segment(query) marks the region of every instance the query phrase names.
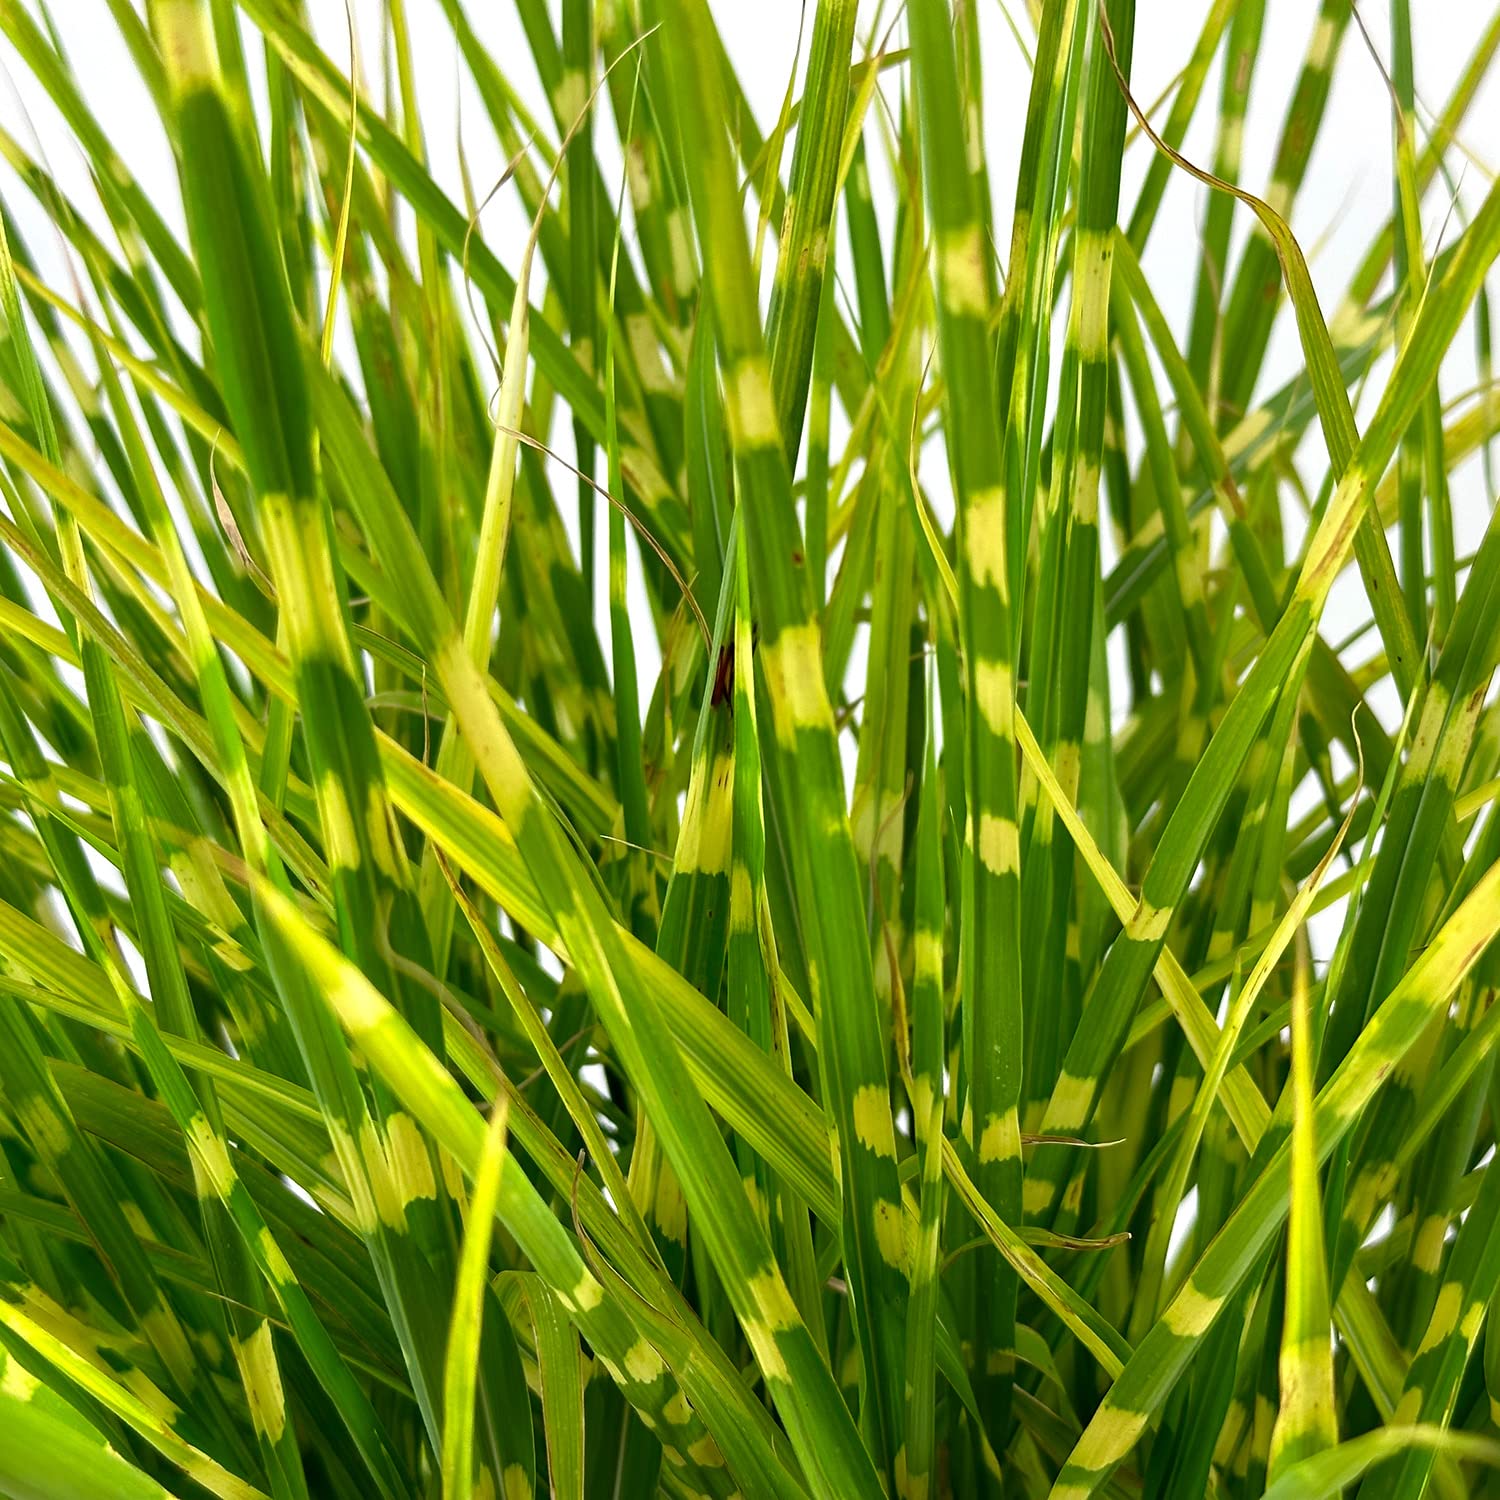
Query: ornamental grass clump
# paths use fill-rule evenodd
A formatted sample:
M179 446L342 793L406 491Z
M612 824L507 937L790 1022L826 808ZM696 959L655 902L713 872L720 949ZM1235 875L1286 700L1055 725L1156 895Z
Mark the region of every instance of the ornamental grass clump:
M1121 0L1037 0L1010 17L1030 92L986 91L979 0L815 0L780 111L758 121L707 0L516 0L501 49L477 0L358 7L363 33L333 0L0 0L9 66L52 131L0 130L0 852L0 1494L20 1500L674 1500L1442 1497L1500 1493L1500 1175L1500 945L1500 552L1487 280L1500 248L1494 119L1476 107L1500 42L1494 19L1446 98L1418 96L1410 0L1310 8L1267 180L1241 170L1248 100L1265 82L1264 0L1216 0L1177 38ZM1320 301L1291 220L1343 66L1381 69L1392 208L1338 299ZM1147 249L1169 190L1201 203L1189 288L1162 285ZM448 181L413 40L441 50L470 100ZM142 111L87 89L69 54L105 27ZM1159 101L1132 94L1135 59L1170 44L1187 56ZM172 191L131 174L137 139L162 152ZM986 154L986 117L1020 132L1014 161Z

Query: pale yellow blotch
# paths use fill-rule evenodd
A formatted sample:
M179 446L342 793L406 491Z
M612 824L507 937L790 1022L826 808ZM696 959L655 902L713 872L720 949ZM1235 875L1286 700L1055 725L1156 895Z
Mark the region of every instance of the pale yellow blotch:
M682 1392L677 1390L663 1408L662 1415L667 1422L674 1426L682 1426L690 1420L692 1412Z
M773 1331L764 1324L754 1320L745 1320L743 1324L745 1333L766 1381L777 1381L789 1384L790 1376Z
M1292 203L1292 188L1290 183L1280 178L1275 178L1269 183L1263 200L1275 216L1285 221L1289 219ZM1252 232L1257 232L1266 238L1270 237L1261 220L1257 218L1253 225Z
M1457 792L1468 758L1468 752L1471 741L1468 731L1473 716L1465 714L1464 733L1448 733L1440 740L1433 767L1433 776L1447 785L1452 792Z
M875 1154L894 1159L895 1151L893 1128L888 1095L884 1089L875 1085L864 1085L856 1091L853 1102L853 1116L856 1135L862 1145Z
M1023 766L1022 771L1018 812L1022 813L1035 808L1033 816L1033 839L1039 847L1050 846L1053 835L1056 816L1055 808L1051 801L1040 797L1040 783L1028 767Z
M120 1211L133 1234L142 1239L153 1238L151 1225L138 1205L132 1201L127 1200L120 1203Z
M156 33L169 76L178 89L188 93L192 87L214 82L216 78L215 52L207 24L207 12L193 0L157 0L154 15Z
M588 86L583 73L575 68L563 71L554 90L552 98L555 114L563 130L569 130L586 107L588 99Z
M1046 1117L1048 1133L1068 1133L1081 1131L1087 1123L1089 1110L1093 1103L1093 1081L1063 1072L1059 1077L1052 1094Z
M1018 1119L1014 1112L1007 1111L989 1116L982 1133L978 1148L979 1162L983 1164L1019 1158L1021 1146Z
M186 1135L194 1160L205 1176L209 1184L220 1197L227 1197L237 1180L223 1139L213 1130L205 1116L198 1114L189 1119Z
M941 981L943 965L943 944L941 934L925 929L918 929L913 937L915 971L918 977Z
M580 1277L570 1294L564 1294L562 1299L569 1308L578 1312L588 1312L600 1306L603 1300L603 1290L597 1279L586 1268L581 1271Z
M213 944L213 952L226 967L237 973L247 973L255 967L254 960L238 943L226 938Z
M452 1153L445 1149L439 1148L439 1168L446 1193L454 1202L461 1203L465 1201L466 1190L461 1168Z
M768 365L762 356L753 356L741 360L725 377L725 410L733 446L737 450L754 450L779 447L782 441L773 398Z
M529 1500L533 1492L524 1467L520 1463L507 1464L502 1475L505 1500Z
M1307 68L1315 70L1326 70L1332 58L1337 32L1336 20L1330 15L1320 15L1309 44L1306 61Z
M472 1488L472 1500L495 1500L495 1487L493 1475L487 1464L480 1464L477 1469Z
M396 1112L386 1120L386 1133L391 1169L397 1193L404 1209L418 1199L436 1199L436 1184L427 1143L412 1118L403 1112Z
M4 1364L0 1364L0 1393L20 1402L29 1401L41 1383L13 1357L0 1354Z
M666 1373L665 1365L655 1349L645 1339L638 1339L625 1354L625 1370L630 1379L641 1384L653 1384Z
M674 290L681 296L687 296L693 291L697 278L691 245L691 233L685 209L679 207L670 211L666 216L670 258Z
M1244 123L1243 116L1238 113L1221 116L1219 124L1219 151L1222 158L1233 167L1239 164L1242 154L1243 132Z
M437 645L433 653L433 667L452 701L463 701L470 704L461 729L498 810L513 837L517 837L533 804L534 792L528 771L496 709L483 691L483 682L469 658L461 635L455 630Z
M1413 773L1431 763L1448 716L1449 695L1443 682L1435 680L1428 687L1416 732L1412 739L1408 761Z
M778 740L786 747L794 749L797 728L833 731L833 719L824 681L820 634L815 623L787 627L762 653L763 666L774 710Z
M1390 1419L1390 1426L1405 1426L1416 1422L1420 1416L1424 1393L1421 1388L1413 1387L1404 1392Z
M181 1411L140 1369L132 1368L118 1375L121 1382L160 1422L170 1425L175 1422Z
M1147 1426L1149 1413L1132 1411L1111 1406L1106 1402L1097 1411L1074 1449L1072 1462L1091 1470L1104 1468L1118 1462L1130 1452Z
M656 1225L667 1238L678 1245L686 1242L687 1210L686 1201L675 1173L668 1171L658 1172L653 1203L653 1217Z
M1013 215L1010 251L1010 263L1015 264L1019 258L1024 258L1029 238L1031 213L1029 209L1023 209L1018 206Z
M1448 1339L1457 1327L1463 1303L1463 1289L1457 1282L1448 1281L1442 1286L1427 1327L1418 1350L1419 1355Z
M754 892L747 867L742 864L734 864L731 875L730 921L732 931L747 932L754 929L756 918Z
M370 795L366 804L366 817L368 845L377 868L393 879L398 879L398 861L396 850L398 835L394 830L393 812L387 799L382 795Z
M1055 775L1064 792L1071 801L1075 800L1080 779L1080 747L1072 741L1061 741L1056 748L1053 759Z
M879 787L867 782L858 789L850 818L851 830L856 848L867 863L879 858L894 866L900 863L902 844L902 819L894 815L903 802L903 790Z
M1163 1320L1171 1332L1182 1337L1195 1337L1207 1330L1223 1304L1224 1298L1207 1295L1200 1291L1190 1279L1167 1308Z
M342 1023L356 1037L368 1033L385 1021L391 1015L391 1006L353 964L341 963L328 974L325 990Z
M900 1203L887 1200L876 1200L874 1204L874 1228L877 1245L886 1264L896 1269L905 1271L906 1266L906 1242L904 1218Z
M1164 937L1171 920L1173 908L1169 906L1158 908L1142 895L1127 927L1128 936L1134 941L1153 942Z
M1177 759L1188 765L1196 758L1204 727L1204 719L1200 716L1190 712L1184 714L1179 723L1175 744Z
M994 588L1005 601L1009 598L1004 491L997 486L975 492L964 511L964 548L969 574L977 586Z
M653 510L664 502L673 498L672 488L649 453L637 444L622 446L622 468L626 478ZM601 711L612 716L613 700L607 692L598 698ZM567 732L573 732L570 725Z
M924 1138L932 1115L936 1099L933 1083L930 1077L925 1073L912 1078L911 1100L914 1119L920 1136Z
M750 1278L748 1290L759 1312L759 1321L772 1332L795 1327L799 1321L799 1315L779 1271L774 1265Z
M1224 449L1226 458L1232 459L1243 453L1260 440L1273 425L1273 417L1268 408L1261 407L1250 413L1238 423L1225 440ZM1159 511L1151 517L1158 534L1164 526ZM1144 539L1144 530L1137 537L1138 542Z
M1094 230L1081 230L1079 234L1075 252L1082 273L1078 281L1079 305L1078 309L1079 355L1083 360L1093 363L1102 362L1107 355L1107 336L1111 237Z
M639 215L649 208L654 196L652 180L647 165L644 150L638 141L632 141L625 154L625 163L632 204Z
M1001 875L1019 873L1019 836L1017 826L1013 819L983 812L979 820L978 853L981 861L992 874Z
M1440 1268L1448 1221L1444 1215L1436 1214L1427 1217L1421 1225L1413 1242L1412 1261L1415 1268L1427 1274L1435 1274Z
M1073 495L1073 512L1078 519L1091 526L1097 524L1098 504L1101 477L1099 465L1091 458L1085 458L1079 461Z
M274 1443L280 1438L285 1426L285 1407L283 1390L269 1321L263 1321L248 1339L236 1342L235 1353L242 1375L252 1418L257 1430Z
M982 719L991 733L1005 739L1011 738L1014 732L1014 678L1010 664L1004 661L977 659L974 668L974 693L975 705Z
M1061 1202L1061 1208L1064 1213L1071 1214L1078 1212L1081 1207L1085 1179L1084 1174L1080 1172L1071 1177L1065 1189Z
M1329 326L1330 335L1336 344L1351 345L1366 343L1380 334L1385 326L1383 317L1378 313L1372 313L1362 304L1346 301L1339 308Z
M1486 1305L1481 1301L1472 1301L1464 1311L1460 1324L1460 1336L1468 1344L1472 1346L1482 1326L1486 1312Z
M1197 567L1195 554L1190 551L1179 551L1174 560L1175 571L1178 583L1180 596L1185 607L1191 609L1202 603L1203 597L1202 576Z
M360 1137L361 1153L379 1221L392 1229L403 1230L406 1226L405 1207L397 1188L386 1146L376 1125L367 1117L361 1126Z
M1269 1435L1274 1424L1276 1409L1265 1394L1261 1393L1255 1397L1253 1428L1257 1441L1263 1444L1269 1441Z
M1022 1205L1024 1214L1031 1217L1041 1214L1050 1208L1054 1200L1054 1185L1044 1177L1028 1175L1024 1182L1022 1192Z
M260 513L272 578L290 580L279 596L287 636L297 657L323 656L349 674L354 669L330 555L324 543L321 518L311 505L293 502L286 494L274 492L262 496Z
M809 238L806 254L807 264L820 276L825 272L829 245L829 235L826 228L819 226Z
M769 1222L768 1208L759 1184L754 1176L742 1177L742 1187L751 1209L757 1220L763 1225Z
M716 757L703 776L692 778L674 859L674 868L680 872L714 874L728 870L731 862L733 754L723 754Z
M913 1500L913 1490L911 1477L908 1472L906 1450L904 1443L897 1452L894 1464L897 1494L903 1500ZM922 1478L922 1487L925 1494L925 1474ZM909 1383L906 1390L910 1393Z
M965 110L965 134L966 156L969 172L975 176L981 171L983 164L983 142L982 117L978 99L971 95Z
M712 1435L705 1433L687 1448L687 1457L700 1468L718 1468L724 1465L723 1455Z
M1220 1431L1213 1453L1213 1461L1222 1467L1226 1465L1235 1452L1245 1429L1247 1412L1243 1401L1237 1397L1231 1402Z
M268 1275L279 1284L286 1285L294 1281L294 1274L268 1227L262 1227L257 1241L264 1266Z
M1377 1206L1392 1194L1400 1177L1394 1162L1386 1161L1379 1166L1362 1170L1347 1194L1345 1216L1356 1228L1362 1227L1373 1215Z
M940 242L938 262L940 292L945 309L952 315L980 318L988 317L989 301L985 272L984 243L978 223L943 234Z

